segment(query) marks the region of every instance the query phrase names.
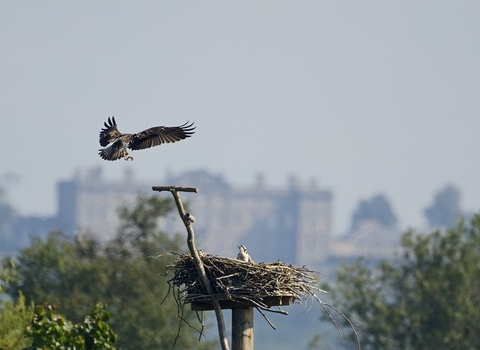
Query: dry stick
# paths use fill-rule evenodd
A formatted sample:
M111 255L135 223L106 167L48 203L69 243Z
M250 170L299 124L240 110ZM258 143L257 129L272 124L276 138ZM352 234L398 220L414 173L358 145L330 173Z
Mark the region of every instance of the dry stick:
M206 275L204 267L194 243L194 232L190 221L185 211L179 195L177 191L190 192L196 193L199 189L192 187L164 186L154 186L151 188L155 191L170 191L174 198L179 214L183 221L188 233L187 243L194 261L195 266L199 275L200 279L208 294L213 295L214 293L213 289ZM223 314L218 300L211 298L216 316L219 335L222 350L229 350L229 346L227 336Z
M276 330L276 327L274 325L262 311L262 310L257 307L258 308L256 308L259 313L263 316L266 321L271 327L272 329Z

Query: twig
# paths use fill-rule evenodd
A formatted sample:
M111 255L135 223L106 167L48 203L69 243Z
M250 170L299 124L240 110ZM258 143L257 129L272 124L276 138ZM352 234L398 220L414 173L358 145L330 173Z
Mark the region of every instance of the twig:
M201 325L201 331L199 335L199 342L204 334L203 333L205 329L204 311L201 311L200 314L202 316L199 316L199 312L197 310L196 312L197 318Z
M343 340L343 336L340 329L338 324L334 319L331 314L327 309L326 307L330 308L336 312L346 320L350 326L355 336L358 348L360 350L361 348L360 340L357 332L353 324L347 316L337 309L331 305L323 302L315 295L313 295L320 304L324 310L325 310L329 317L335 325L339 333Z
M273 324L268 318L262 311L260 308L256 307L257 311L263 316L266 321L271 327L272 329L276 330L276 328Z

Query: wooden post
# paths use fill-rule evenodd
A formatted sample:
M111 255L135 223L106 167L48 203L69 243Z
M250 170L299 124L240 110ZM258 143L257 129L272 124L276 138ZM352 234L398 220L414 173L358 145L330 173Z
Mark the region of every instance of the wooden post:
M180 216L186 228L188 235L187 240L187 244L189 248L202 284L210 295L213 295L213 289L206 275L203 264L200 258L194 242L194 232L191 224L195 219L185 211L178 191L198 193L198 189L193 187L169 186L153 186L151 190L160 192L165 191L170 191L174 199ZM219 301L215 299L212 300L217 321L217 326L222 350L229 350L228 338L227 340L225 325Z
M232 350L254 350L254 316L253 307L246 308L232 308Z

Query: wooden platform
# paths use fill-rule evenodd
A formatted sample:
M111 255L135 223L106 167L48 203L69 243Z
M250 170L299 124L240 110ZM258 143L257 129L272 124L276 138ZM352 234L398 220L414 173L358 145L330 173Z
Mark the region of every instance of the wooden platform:
M293 304L293 296L268 296L263 298L263 303L267 305L267 307L278 306L287 306ZM220 305L222 309L247 308L257 306L251 303L241 302L237 302L230 300L219 300ZM207 302L194 302L190 304L193 311L206 311L213 310L212 304Z

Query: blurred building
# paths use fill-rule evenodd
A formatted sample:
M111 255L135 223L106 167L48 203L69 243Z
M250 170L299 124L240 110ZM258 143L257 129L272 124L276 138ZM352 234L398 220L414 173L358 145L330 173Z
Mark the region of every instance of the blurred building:
M269 188L261 175L257 176L255 183L247 187L232 187L220 176L210 174L204 171L195 171L167 179L167 183L198 187L199 193L182 195L188 201L191 212L197 219L194 225L197 243L204 251L214 254L235 257L238 252L237 244L245 244L254 261L275 261L280 260L290 263L305 264L310 267L319 266L328 256L329 243L331 239L332 193L328 190L318 188L314 182L303 187L296 178L290 178L286 188ZM169 220L169 231L183 232L185 230L179 219Z
M57 227L70 235L80 231L91 232L103 240L107 240L114 237L120 224L118 213L119 207L133 203L138 195L151 190L151 184L143 183L135 180L131 169L125 172L123 179L116 181L108 181L103 178L101 168L93 168L83 172L77 172L72 179L57 182L58 207L57 212Z
M271 262L279 260L305 266L328 275L337 267L340 261L362 256L375 259L390 258L399 242L400 231L394 227L385 227L374 220L363 220L356 229L341 237L334 237L332 231L332 207L333 197L331 191L320 188L314 181L302 184L298 178L290 177L284 187L269 187L262 175L258 175L251 185L240 187L229 184L221 175L199 170L176 175L167 174L164 180L155 182L139 181L135 179L132 172L127 170L121 179L114 181L105 179L99 167L76 173L71 179L57 182L58 207L55 215L47 218L21 217L16 220L8 237L3 237L4 246L2 251L11 252L28 245L30 236L45 236L50 230L60 230L69 235L87 231L105 241L114 237L119 227L118 207L126 205L132 205L139 194L153 194L152 185L167 185L190 186L199 188L199 193L181 193L182 200L188 211L198 219L193 225L197 247L213 255L236 257L239 244L244 244L255 262ZM159 222L160 228L171 234L178 233L186 235L185 228L176 211ZM161 196L172 196L166 193Z
M374 220L362 220L356 229L341 237L334 240L331 245L330 251L331 257L342 258L349 258L362 256L377 260L384 259L388 259L394 256L395 252L399 248L400 238L402 231L395 227L387 227Z
M331 234L332 193L328 190L320 189L313 183L303 187L296 178L290 178L286 188L268 188L262 176L258 176L254 184L243 188L230 186L221 176L202 171L193 171L176 176L168 174L163 183L147 183L135 181L132 173L127 173L122 180L114 182L103 179L100 168L95 168L83 173L77 173L72 179L58 182L58 211L56 222L58 228L70 234L80 231L88 231L105 240L113 237L120 224L117 213L118 207L133 202L139 193L152 194L151 185L174 184L180 186L191 186L199 188L199 193L181 193L182 199L187 205L188 209L197 219L194 225L197 246L206 252L217 255L235 257L238 251L238 244L244 244L255 261L275 261L280 260L290 263L305 264L311 267L317 266L327 258ZM171 233L185 233L185 227L175 211L166 219L161 222L161 227Z

